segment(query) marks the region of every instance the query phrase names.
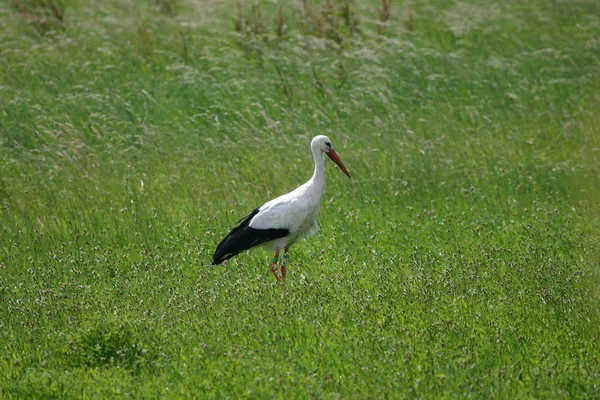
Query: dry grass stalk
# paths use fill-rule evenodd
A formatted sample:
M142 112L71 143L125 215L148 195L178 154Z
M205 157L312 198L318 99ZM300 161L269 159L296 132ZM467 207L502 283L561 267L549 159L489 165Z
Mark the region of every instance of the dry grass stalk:
M313 71L314 82L313 82L316 89L320 94L324 95L328 95L328 94L318 74L314 65L311 65L312 73Z
M177 0L152 0L154 5L158 8L161 13L169 15L175 15L177 10Z
M306 17L310 15L310 10L308 5L307 0L301 0L303 11L303 16Z
M282 88L282 90L287 99L289 105L292 101L292 93L289 87L289 86L284 78L281 70L279 66L275 64L275 68L279 78Z
M378 29L378 33L380 34L384 34L386 29L387 24L390 16L391 10L391 0L382 0L382 6L380 10L379 16Z
M143 50L146 55L151 55L153 52L153 46L152 39L148 30L146 21L142 18L137 20L136 27L137 31Z
M182 55L184 60L189 60L189 40L188 35L185 31L180 28L179 32L181 45L182 47Z
M261 12L260 3L257 3L252 5L250 24L250 28L252 32L257 35L263 35L266 31L266 24Z
M404 26L406 30L411 32L415 30L416 28L414 17L411 9L409 8L407 12L407 17L404 22Z
M65 13L64 6L59 1L53 0L11 0L14 9L20 13L40 34L44 34L50 31L58 29L64 29L64 23Z
M307 34L331 40L341 45L347 37L353 36L358 31L359 18L355 10L355 0L328 0L322 3L321 11L312 12L306 0L301 0L302 8L303 26ZM278 38L283 38L288 28L288 20L284 12L284 8L280 6L277 14L273 19L265 18L259 2L253 4L249 12L245 13L239 0L237 6L237 14L234 20L234 28L237 33L244 33L247 37L259 36L268 41L267 35L271 32Z
M278 37L282 37L285 32L286 24L285 18L282 7L280 7L279 10L278 14L274 21L275 25L275 32Z
M244 22L242 14L242 9L241 4L238 0L237 5L237 10L238 12L235 21L235 30L237 33L241 33L243 29Z

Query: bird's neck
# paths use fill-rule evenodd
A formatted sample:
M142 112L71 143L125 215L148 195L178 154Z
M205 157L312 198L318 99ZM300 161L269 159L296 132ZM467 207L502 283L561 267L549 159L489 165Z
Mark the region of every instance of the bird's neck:
M324 154L320 151L314 151L313 154L315 166L313 175L311 179L315 187L321 188L322 191L324 187L325 177L325 165Z

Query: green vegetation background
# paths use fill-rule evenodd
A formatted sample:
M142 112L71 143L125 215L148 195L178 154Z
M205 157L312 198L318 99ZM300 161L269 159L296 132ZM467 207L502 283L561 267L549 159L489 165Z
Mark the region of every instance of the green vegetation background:
M0 343L0 397L5 398L557 398L600 398L600 294L598 221L600 134L600 3L594 0L474 1L296 1L224 2L173 0L133 1L15 0L0 3ZM231 225L252 208L303 183L312 173L309 139L318 134L328 134L354 178L351 182L330 164L319 235L294 247L286 287L277 286L266 265L269 255L259 250L242 255L225 266L210 266L212 251Z

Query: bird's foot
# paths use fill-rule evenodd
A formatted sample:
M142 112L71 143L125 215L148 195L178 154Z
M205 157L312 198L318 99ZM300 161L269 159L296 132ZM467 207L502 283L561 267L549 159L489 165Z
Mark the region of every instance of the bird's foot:
M273 264L272 266L271 264L271 269L277 281L281 281L282 279L282 274L284 279L285 277L285 273L283 267L281 275L277 268L277 264Z
M285 280L287 271L288 255L287 251L285 252L282 258L281 269L281 275L283 280Z

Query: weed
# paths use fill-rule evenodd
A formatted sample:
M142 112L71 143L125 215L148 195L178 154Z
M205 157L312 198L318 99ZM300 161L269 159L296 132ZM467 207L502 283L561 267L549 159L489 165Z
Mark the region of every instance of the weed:
M279 65L275 65L275 68L277 72L281 86L283 94L284 94L289 104L290 103L291 103L293 98L292 97L292 89L284 78L281 69Z
M276 35L280 38L285 34L287 27L285 16L283 10L283 6L282 8L280 5L278 14L275 18L274 22Z
M318 93L319 93L324 96L328 95L328 93L314 65L312 65L311 68L313 76L313 82L314 86Z
M139 371L140 366L144 363L148 355L148 349L143 347L140 340L129 323L115 318L107 318L94 321L91 325L80 330L74 338L69 340L65 353L74 367L103 368L123 368L134 371Z
M321 6L318 12L313 11L306 2L302 3L303 11L301 15L302 21L289 21L282 6L278 7L278 12L272 19L272 25L263 14L263 9L260 2L252 4L248 13L245 15L241 2L237 2L237 13L234 19L234 30L238 33L242 33L248 38L258 38L268 42L272 33L277 39L282 39L289 27L290 23L296 23L304 28L303 34L327 39L341 46L349 38L360 32L360 19L353 0L341 0L337 2L327 0Z
M377 25L378 27L378 33L380 34L384 34L387 26L391 11L391 0L382 0L381 3L381 7L379 13L379 20Z
M416 23L415 22L413 13L411 8L407 8L407 15L404 21L403 22L405 28L408 32L412 32L415 31L416 27Z
M242 14L242 7L240 2L238 0L237 5L237 15L236 15L234 28L236 33L242 33L242 32L244 28L244 18Z
M337 5L330 0L327 0L323 5L320 13L314 13L310 15L314 21L314 32L311 33L317 37L322 37L332 41L341 46L347 38L350 38L359 32L359 19L358 15L355 11L354 1L350 0L343 0Z
M157 8L160 13L170 15L172 16L177 14L179 7L179 1L177 0L151 0L155 7Z
M242 7L239 1L237 5L238 13L235 20L235 28L236 32L249 36L262 39L267 39L268 27L267 21L264 19L260 3L255 3L250 6L250 10L248 15L244 16L242 12Z
M136 22L136 29L144 54L148 56L153 54L153 41L147 26L146 20L142 18L138 18Z
M190 61L189 49L190 41L189 32L186 31L181 28L179 30L179 35L182 52L182 58L186 61Z
M57 0L11 0L13 7L30 25L34 27L39 34L45 34L51 31L61 30L65 28L65 9L61 2Z

